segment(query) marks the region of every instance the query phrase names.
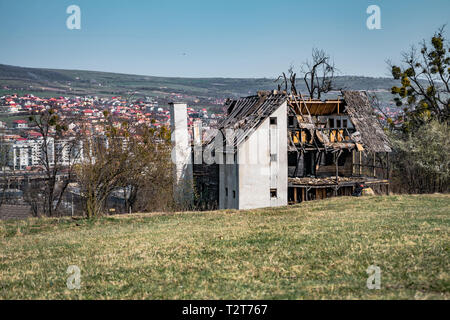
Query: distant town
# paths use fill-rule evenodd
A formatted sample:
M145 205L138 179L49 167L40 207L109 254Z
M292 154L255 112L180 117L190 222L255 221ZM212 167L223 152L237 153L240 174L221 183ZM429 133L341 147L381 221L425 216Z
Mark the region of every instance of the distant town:
M30 120L30 115L37 115L47 109L54 109L60 117L68 121L68 129L65 133L66 139L57 142L61 144L73 138L88 126L91 132L101 136L104 126L99 125L105 121L104 111L114 116L115 126L125 121L157 127L170 125L170 114L167 106L161 106L156 99L148 97L131 100L118 95L109 98L93 96L75 97L62 97L42 98L29 94L22 96L15 94L0 97L0 127L2 131L2 144L7 147L9 153L6 171L25 172L39 171L42 146L43 141L42 134L37 131L34 125ZM188 108L187 110L189 130L191 131L194 120L201 119L204 129L216 125L223 114L213 113L206 108ZM69 164L70 155L68 150L64 150L63 146L54 145L50 147L62 150L61 165ZM174 94L173 99L182 99L178 95ZM225 101L217 101L218 104Z

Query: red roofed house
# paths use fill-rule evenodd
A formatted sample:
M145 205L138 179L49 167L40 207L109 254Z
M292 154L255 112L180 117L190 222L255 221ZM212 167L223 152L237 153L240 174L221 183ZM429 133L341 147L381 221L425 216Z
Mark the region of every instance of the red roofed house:
M28 126L28 124L26 120L16 120L14 121L13 122L13 128L27 128Z

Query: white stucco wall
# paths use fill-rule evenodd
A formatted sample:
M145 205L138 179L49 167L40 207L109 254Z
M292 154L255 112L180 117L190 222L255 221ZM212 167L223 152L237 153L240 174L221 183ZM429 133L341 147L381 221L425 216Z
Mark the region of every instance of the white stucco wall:
M248 139L239 146L238 154L239 170L238 175L239 193L238 197L239 201L238 209L247 209L287 205L288 176L287 165L287 104L283 103L276 111L261 124L257 130L250 135ZM277 134L270 133L270 117L277 117ZM271 152L278 154L276 161L271 161L270 156L270 144L278 149ZM271 187L277 189L277 198L271 197L270 192ZM277 137L277 143L269 141Z
M184 205L190 203L193 197L193 174L191 156L191 149L187 123L187 105L184 103L170 103L169 105L170 109L171 139L173 147L171 157L174 164L174 197L177 202Z

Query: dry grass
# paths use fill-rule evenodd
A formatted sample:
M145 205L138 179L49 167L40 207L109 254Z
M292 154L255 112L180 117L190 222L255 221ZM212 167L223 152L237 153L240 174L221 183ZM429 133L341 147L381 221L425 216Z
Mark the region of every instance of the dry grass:
M142 214L108 217L95 220L72 221L67 219L31 219L24 221L0 221L0 299L360 299L446 299L450 298L449 255L450 195L422 195L354 198L345 197L312 202L290 207L243 211L194 212L173 214ZM366 286L366 268L374 264L381 268L381 290L368 290ZM69 290L66 286L68 265L78 265L81 270L81 290Z

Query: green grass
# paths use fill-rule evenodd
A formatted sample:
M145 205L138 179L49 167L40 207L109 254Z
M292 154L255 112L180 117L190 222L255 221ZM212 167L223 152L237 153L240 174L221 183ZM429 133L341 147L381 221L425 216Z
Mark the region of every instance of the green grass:
M0 298L5 299L441 299L450 299L449 255L450 195L429 195L349 198L345 197L311 202L289 207L244 211L227 210L214 212L165 214L142 214L108 217L95 220L74 221L67 219L35 219L0 222ZM366 270L371 264L381 267L381 290L369 290L366 286ZM69 290L66 286L68 265L78 265L81 270L81 289Z

